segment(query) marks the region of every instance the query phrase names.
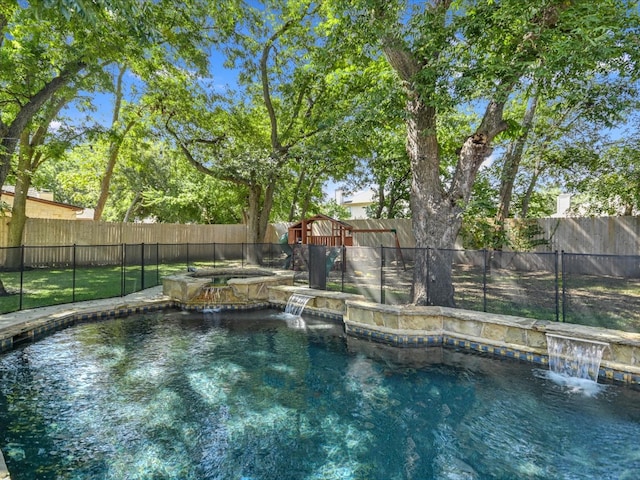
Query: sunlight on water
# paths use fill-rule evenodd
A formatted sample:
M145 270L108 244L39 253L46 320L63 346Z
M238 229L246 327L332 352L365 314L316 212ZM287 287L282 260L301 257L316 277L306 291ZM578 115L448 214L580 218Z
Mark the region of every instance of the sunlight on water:
M266 312L219 315L214 322L204 316L174 312L163 316L135 317L77 326L0 357L0 444L14 480L48 479L315 480L325 479L364 480L483 479L635 478L640 462L636 439L640 438L640 392L622 386L575 383L525 365L442 350L435 362L403 349L388 349L353 339L345 342L341 325L305 317L306 330L300 330L281 313Z

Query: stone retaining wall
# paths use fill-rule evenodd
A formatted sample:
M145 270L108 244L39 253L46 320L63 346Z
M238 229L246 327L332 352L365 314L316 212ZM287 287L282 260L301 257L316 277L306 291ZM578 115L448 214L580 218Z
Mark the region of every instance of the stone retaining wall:
M347 301L344 321L347 334L401 347L418 347L436 345L449 346L518 359L544 365L548 364L546 333L608 343L609 347L605 349L600 370L601 377L623 382L640 384L640 334L617 331L577 325L440 307L391 306L362 301Z

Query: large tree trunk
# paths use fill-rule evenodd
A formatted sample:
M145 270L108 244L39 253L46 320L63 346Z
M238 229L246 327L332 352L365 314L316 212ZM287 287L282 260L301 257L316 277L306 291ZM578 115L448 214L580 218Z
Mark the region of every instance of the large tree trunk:
M252 244L260 243L260 216L261 204L262 188L258 185L253 185L249 187L248 204L248 209L246 214L247 228L247 243Z
M413 217L413 231L416 241L416 265L414 273L413 303L421 305L455 306L452 272L452 259L455 242L461 226L464 206L468 201L480 165L491 153L490 141L500 132L506 128L502 115L504 104L490 101L481 124L473 135L468 137L461 148L456 169L449 188L445 190L440 178L440 162L436 128L436 108L426 106L416 94L407 102L407 149L411 162L412 174L411 206Z
M20 268L22 261L22 252L19 247L23 244L23 236L27 218L26 211L28 192L31 185L31 176L38 164L42 153L36 151L29 143L29 133L25 129L23 136L17 169L13 204L11 210L11 216L8 226L8 247L12 247L6 251L5 267L14 270Z
M249 192L247 218L247 241L248 245L247 258L247 263L251 264L260 265L262 258L262 249L260 244L264 243L269 216L273 200L273 189L269 185L265 190L263 199L263 188L259 185L253 185L249 187Z
M459 208L455 203L449 200L442 186L439 175L439 149L436 132L436 109L424 104L417 95L407 102L407 150L411 161L412 173L411 206L413 217L413 231L416 241L416 265L414 271L414 279L413 302L419 305L431 304L449 306L454 306L454 293L451 274L451 264L448 255L441 255L453 248L461 222L456 212Z
M310 204L314 189L318 179L318 177L314 176L311 181L307 190L305 194L300 216L302 219L307 217Z
M33 130L26 128L22 131L20 141L20 148L16 173L16 181L14 199L11 218L8 231L8 247L19 247L22 243L25 225L27 220L26 209L28 192L31 186L32 178L36 171L47 158L43 151L40 147L44 145L49 126L73 95L59 97L46 106L47 110L40 123ZM20 259L11 261L14 267L19 266Z
M296 183L296 186L293 192L293 196L288 218L288 222L292 222L295 220L298 201L302 187L302 185L305 179L305 171L304 166L301 170Z
M14 200L11 212L11 218L9 222L8 243L8 247L17 247L21 245L24 231L24 226L26 222L26 206L28 193L31 183L31 178L27 169L19 168L16 180ZM24 161L21 157L20 163L21 165Z

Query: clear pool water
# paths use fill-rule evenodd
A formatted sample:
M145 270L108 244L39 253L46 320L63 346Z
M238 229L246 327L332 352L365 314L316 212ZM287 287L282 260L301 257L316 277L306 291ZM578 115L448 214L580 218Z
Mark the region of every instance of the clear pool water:
M340 326L309 318L299 322L276 312L261 311L236 317L223 315L207 316L175 312L112 320L70 328L0 357L0 444L13 479L203 479L238 480L369 479L636 479L640 474L640 392L611 384L594 396L586 396L549 381L529 365L438 349L420 352L387 348L344 337Z

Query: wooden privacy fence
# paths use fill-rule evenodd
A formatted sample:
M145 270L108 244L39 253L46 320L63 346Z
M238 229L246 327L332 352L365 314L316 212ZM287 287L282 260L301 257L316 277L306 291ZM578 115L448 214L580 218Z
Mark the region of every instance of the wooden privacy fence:
M203 243L246 243L247 235L247 225L210 225L188 224L146 224L43 219L28 219L25 228L23 244L28 246L95 245L138 244L144 243L149 244L155 243L168 244ZM7 246L9 218L0 222L0 246Z
M610 217L543 218L536 221L543 232L541 236L549 242L547 249L551 251L555 250L576 253L589 254L636 255L640 254L640 217L630 216L623 216L615 217Z
M247 242L247 226L242 224L230 225L168 224L145 224L98 222L88 221L43 219L28 219L25 228L23 244L29 246L111 245L130 244L177 244L198 243L205 244L216 243L239 244ZM390 220L350 220L349 223L357 229L373 229L377 228L396 229L403 247L413 247L415 243L412 237L410 219L392 219ZM389 233L355 233L354 244L361 246L393 245L394 237ZM270 225L267 234L266 243L278 243L280 236L287 231L289 223L279 222ZM7 246L9 217L0 222L0 247Z
M220 243L239 244L247 242L247 225L151 224L114 223L70 220L38 219L28 219L25 228L23 244L30 246L90 245L153 244ZM590 218L548 218L536 220L541 233L535 238L546 240L546 245L538 246L537 251L563 251L577 253L621 255L636 255L640 253L640 217L594 217ZM401 247L412 249L415 245L410 219L347 220L355 229L396 229ZM354 246L372 247L393 246L394 239L392 233L354 233ZM265 243L278 243L280 236L287 231L289 223L281 222L270 225ZM0 219L0 248L7 245L9 218Z

